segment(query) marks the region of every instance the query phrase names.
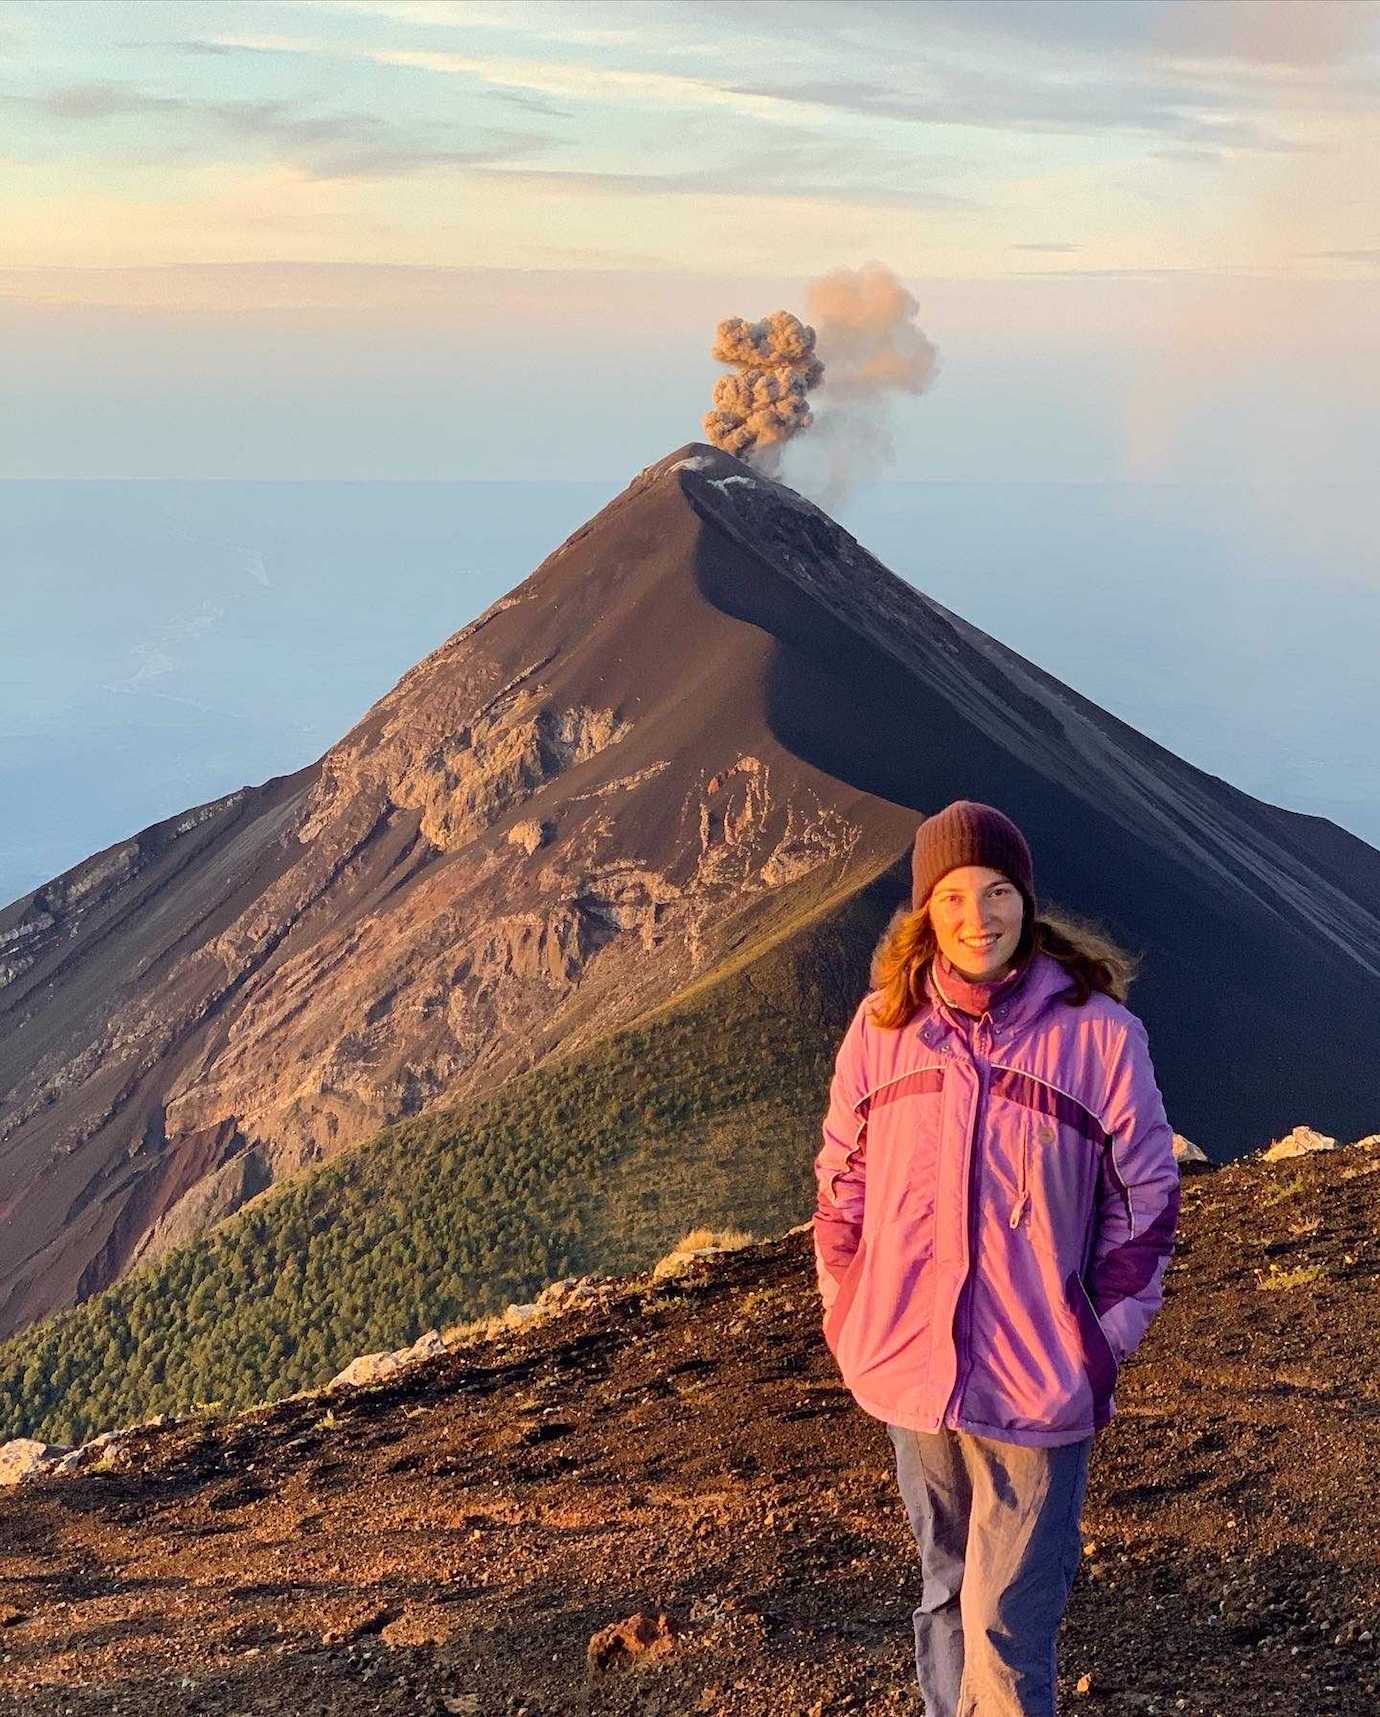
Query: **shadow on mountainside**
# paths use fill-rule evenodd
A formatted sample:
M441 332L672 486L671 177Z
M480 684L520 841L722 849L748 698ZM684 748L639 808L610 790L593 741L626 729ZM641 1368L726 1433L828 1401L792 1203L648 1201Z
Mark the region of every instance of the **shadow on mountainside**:
M118 1471L32 1481L0 1497L0 1714L472 1713L482 1717L919 1713L909 1626L920 1578L883 1427L852 1404L821 1338L808 1230L697 1261L679 1278L625 1277L611 1297L425 1362L383 1385L298 1397L221 1422L208 1415L136 1431ZM1380 1257L1380 1147L1360 1146L1274 1163L1253 1159L1189 1176L1164 1309L1118 1386L1118 1415L1096 1442L1083 1527L1085 1553L1060 1639L1061 1692L1079 1711L1361 1717L1380 1703L1380 1532L1372 1509L1380 1395L1375 1336ZM596 1632L641 1612L651 1649L591 1670L586 1649Z

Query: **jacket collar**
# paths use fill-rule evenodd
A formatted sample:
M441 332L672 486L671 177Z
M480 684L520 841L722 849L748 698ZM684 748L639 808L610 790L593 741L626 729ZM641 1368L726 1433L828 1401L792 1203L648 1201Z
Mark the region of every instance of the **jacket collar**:
M1030 968L1021 983L1015 987L1009 1000L997 999L991 1016L1003 1032L1029 1024L1055 1000L1072 986L1069 975L1061 963L1041 950L1032 957ZM942 1033L941 1020L965 1036L974 1022L972 1016L962 1014L950 1007L927 973L925 989L930 1002L929 1021L922 1029L927 1041L936 1042Z

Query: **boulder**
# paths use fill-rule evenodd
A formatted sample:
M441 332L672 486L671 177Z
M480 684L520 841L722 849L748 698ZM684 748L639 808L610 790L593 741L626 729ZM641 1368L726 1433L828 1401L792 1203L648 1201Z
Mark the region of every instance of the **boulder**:
M502 1315L502 1322L509 1326L521 1326L541 1316L548 1308L543 1306L538 1302L514 1303L508 1305Z
M358 1356L331 1380L326 1388L359 1387L387 1380L410 1366L427 1359L441 1356L449 1351L439 1331L434 1328L426 1332L407 1348Z
M7 1441L0 1449L0 1485L16 1485L27 1479L47 1474L58 1460L71 1452L70 1445L51 1445L37 1439L21 1437Z
M639 1612L598 1631L590 1638L587 1649L587 1665L591 1671L602 1672L626 1666L636 1660L663 1656L674 1648L676 1632L665 1612L659 1611L655 1617Z
M1263 1160L1268 1161L1292 1158L1311 1153L1336 1149L1338 1143L1335 1138L1322 1134L1305 1125L1299 1125L1282 1138L1271 1143L1262 1153Z
M61 1456L51 1469L55 1476L68 1476L86 1470L99 1461L110 1460L117 1465L121 1449L121 1439L127 1432L109 1431L101 1434Z

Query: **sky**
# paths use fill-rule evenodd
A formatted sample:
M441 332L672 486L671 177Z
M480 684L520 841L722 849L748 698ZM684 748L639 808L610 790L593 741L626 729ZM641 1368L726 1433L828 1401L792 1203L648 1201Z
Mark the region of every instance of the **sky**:
M289 0L11 0L0 4L0 343L0 477L619 480L696 435L716 373L707 349L717 319L799 307L810 277L879 259L906 281L940 361L935 385L895 417L891 474L915 481L1369 484L1376 463L1380 244L1380 7L1363 0L762 0L528 4Z

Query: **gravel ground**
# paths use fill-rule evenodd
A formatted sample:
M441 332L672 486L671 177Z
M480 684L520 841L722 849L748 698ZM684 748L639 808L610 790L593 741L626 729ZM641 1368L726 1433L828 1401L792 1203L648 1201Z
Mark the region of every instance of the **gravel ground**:
M470 1714L474 1717L763 1717L919 1714L908 1622L920 1582L884 1427L851 1403L820 1335L808 1232L798 1231L697 1263L679 1279L617 1279L599 1302L421 1364L386 1385L287 1401L224 1421L206 1416L138 1430L112 1471L27 1482L0 1497L0 1715ZM1377 1282L1380 1278L1380 1149L1359 1146L1271 1164L1258 1158L1185 1177L1180 1241L1161 1315L1119 1382L1116 1417L1095 1444L1083 1529L1085 1554L1060 1637L1061 1709L1089 1713L1191 1713L1198 1717L1373 1717L1380 1708L1380 1525L1374 1508L1380 1429ZM634 1649L594 1637L640 1614Z

